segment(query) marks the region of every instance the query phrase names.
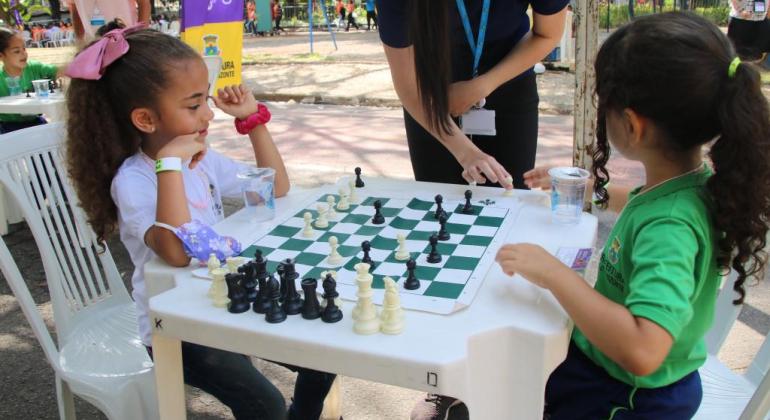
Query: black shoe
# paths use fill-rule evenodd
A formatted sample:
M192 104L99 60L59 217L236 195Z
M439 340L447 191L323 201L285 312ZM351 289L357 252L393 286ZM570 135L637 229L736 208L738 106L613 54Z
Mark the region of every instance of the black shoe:
M469 420L469 413L467 408L462 401L452 397L435 394L427 394L425 400L416 404L413 408L409 418L412 420Z

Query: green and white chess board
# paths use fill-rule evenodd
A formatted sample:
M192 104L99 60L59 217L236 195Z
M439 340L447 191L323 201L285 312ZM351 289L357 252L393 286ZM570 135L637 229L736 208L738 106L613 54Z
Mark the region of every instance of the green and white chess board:
M279 223L243 251L242 256L252 258L258 247L268 262L268 271L274 272L279 262L287 258L294 259L300 278L317 278L321 283L323 271L335 270L340 298L356 300L355 266L363 257L362 242L368 240L371 246L370 256L375 266L369 271L373 275L374 303L381 303L384 292L384 276L391 276L399 285L402 307L443 314L452 313L470 304L494 260L494 255L510 229L516 210L473 202L474 215L459 213L465 201L462 195L444 195L443 207L448 216L446 227L451 236L449 240L439 242L437 249L442 256L440 263L431 264L425 260L430 251L429 237L441 228L434 214L436 206L433 195L407 195L398 191L378 191L377 195L365 196L369 188L357 190L359 203L351 203L349 209L342 211L335 209L336 217L330 219L328 228L318 228L313 224L314 234L309 239L303 236L305 211L310 213L315 221L318 217L317 205L321 204L327 209L327 194L315 195L289 217ZM405 246L417 264L415 272L421 286L415 290L404 289L403 283L407 276L406 262L395 259L399 232L406 237ZM341 264L330 264L326 261L331 251L328 239L335 235L339 245L337 250L343 257ZM372 223L374 200L380 200L385 223L378 225ZM332 194L338 203L340 195Z

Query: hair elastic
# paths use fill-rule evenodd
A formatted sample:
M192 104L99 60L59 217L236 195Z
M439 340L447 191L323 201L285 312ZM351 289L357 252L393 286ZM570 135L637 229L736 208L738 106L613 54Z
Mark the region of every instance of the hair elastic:
M738 67L741 63L741 61L739 57L735 57L730 64L728 70L728 76L731 80L735 75Z

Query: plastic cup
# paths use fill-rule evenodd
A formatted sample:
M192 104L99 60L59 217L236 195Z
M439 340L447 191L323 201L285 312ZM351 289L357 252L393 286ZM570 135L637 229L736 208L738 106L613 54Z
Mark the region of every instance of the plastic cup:
M39 79L37 80L33 80L32 83L35 93L38 98L43 98L47 99L49 96L49 85L50 79Z
M238 173L238 178L242 180L241 188L245 206L250 218L254 221L264 221L271 220L275 215L275 199L274 188L275 170L271 168L251 168Z
M552 222L560 224L575 224L579 223L582 213L585 192L587 182L590 176L589 172L583 169L574 167L558 167L548 170L552 184L551 197Z

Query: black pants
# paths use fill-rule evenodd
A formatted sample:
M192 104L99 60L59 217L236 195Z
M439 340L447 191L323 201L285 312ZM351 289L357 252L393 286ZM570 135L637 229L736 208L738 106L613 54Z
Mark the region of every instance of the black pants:
M376 12L374 11L367 11L367 30L371 30L371 24L372 20L374 24L373 26L377 29L377 19Z
M486 109L495 109L496 136L470 136L473 143L483 151L493 157L513 176L515 188L526 188L523 182L523 172L533 168L537 149L538 119L538 108L539 98L534 74L529 73L506 83L500 87L487 98ZM416 181L422 181L461 184L467 183L462 177L463 168L446 148L420 125L404 109L404 118L411 161Z
M355 20L354 15L353 13L348 13L347 18L347 25L346 30L347 32L352 24L357 30L360 29L358 25Z
M279 390L252 365L250 359L244 355L186 342L182 342L183 375L185 384L198 388L212 395L229 407L236 419L285 420L287 416L284 399ZM298 373L295 385L293 400L288 413L288 420L318 419L323 409L323 402L336 375L289 365L282 365ZM148 352L152 358L152 348L148 347Z
M275 19L275 27L274 29L276 32L280 30L280 31L284 31L284 27L283 29L280 25L282 18L282 16L277 16Z
M749 60L755 60L760 59L763 53L770 51L770 24L767 20L757 21L746 20L735 18L731 18L728 24L728 38L732 41L737 53L741 58Z

